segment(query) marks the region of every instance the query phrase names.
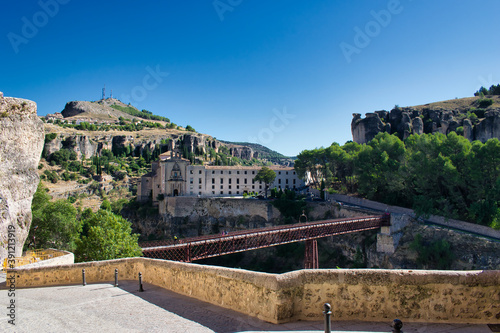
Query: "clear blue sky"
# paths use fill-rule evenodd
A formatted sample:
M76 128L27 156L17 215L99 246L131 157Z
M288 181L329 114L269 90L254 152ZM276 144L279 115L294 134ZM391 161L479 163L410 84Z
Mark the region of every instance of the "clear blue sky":
M37 102L39 115L61 111L69 100L100 100L103 85L124 102L166 117L183 126L190 125L200 132L231 141L255 141L287 155L295 155L303 150L352 140L350 125L353 113L364 113L384 109L389 110L395 105L408 106L472 95L482 85L500 83L499 53L500 0L455 1L395 0L372 1L222 0L210 1L168 0L160 1L28 0L3 2L0 14L0 89L5 95L30 99Z

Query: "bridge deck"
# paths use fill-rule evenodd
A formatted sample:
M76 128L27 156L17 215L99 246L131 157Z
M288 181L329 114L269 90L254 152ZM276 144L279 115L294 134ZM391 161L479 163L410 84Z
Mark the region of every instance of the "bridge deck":
M157 242L157 246L143 246L143 256L185 262L228 254L302 241L312 240L324 237L375 229L389 225L389 215L383 215L318 221L273 227L255 229L244 231L232 232L226 235L213 235L189 238L178 242L165 241Z

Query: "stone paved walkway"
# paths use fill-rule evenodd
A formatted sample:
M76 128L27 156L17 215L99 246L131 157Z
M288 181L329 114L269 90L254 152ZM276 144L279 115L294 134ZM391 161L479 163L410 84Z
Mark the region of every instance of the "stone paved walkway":
M244 332L324 332L323 322L297 322L278 325L274 325L239 313L173 293L158 287L145 284L145 292L139 292L137 281L122 281L117 289L110 284L92 284L84 287L80 285L25 289L18 289L15 296L16 312L15 327L9 324L6 309L10 300L7 290L0 290L0 332L34 332L38 333L51 332L174 332L219 332L223 333ZM473 333L491 332L487 325L463 325L406 323L403 332L434 332ZM332 330L338 332L368 331L373 332L391 332L390 323L350 322L332 322Z

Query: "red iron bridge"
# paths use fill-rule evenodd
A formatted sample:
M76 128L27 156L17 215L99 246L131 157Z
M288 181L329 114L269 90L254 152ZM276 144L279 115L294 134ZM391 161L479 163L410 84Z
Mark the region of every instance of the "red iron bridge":
M304 265L306 269L318 268L318 256L317 239L330 236L377 229L383 226L390 226L390 214L383 215L316 221L311 222L233 232L223 235L212 235L189 238L176 241L157 241L140 243L144 257L156 258L177 261L186 262L240 252L302 241L306 242Z

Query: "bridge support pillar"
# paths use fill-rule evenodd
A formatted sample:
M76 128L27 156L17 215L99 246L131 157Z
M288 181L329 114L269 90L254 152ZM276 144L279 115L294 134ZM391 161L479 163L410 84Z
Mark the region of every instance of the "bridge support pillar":
M305 269L318 269L319 267L318 252L317 241L318 240L315 239L311 240L307 240L305 243L305 252L304 263Z

